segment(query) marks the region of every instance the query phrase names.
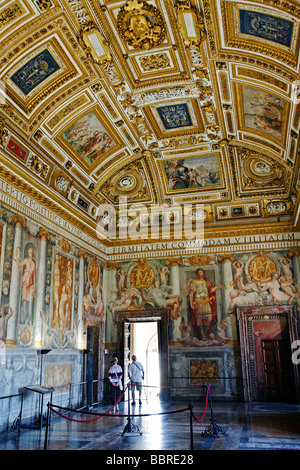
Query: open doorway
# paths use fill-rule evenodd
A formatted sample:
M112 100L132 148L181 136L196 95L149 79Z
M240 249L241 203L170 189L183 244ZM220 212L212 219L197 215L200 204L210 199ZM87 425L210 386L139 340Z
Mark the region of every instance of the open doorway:
M152 393L157 394L156 390L158 391L160 399L164 401L169 401L168 380L168 335L169 311L165 309L163 310L153 310L118 312L117 322L118 326L118 346L119 362L123 368L125 386L128 379L128 368L133 354L137 355L137 360L142 363L148 374L144 383L157 383L157 389L153 389ZM157 369L157 374L151 375L155 368L151 366L151 361L158 361ZM145 335L147 331L147 341Z
M158 332L157 321L150 321L148 322L136 322L131 324L131 344L130 348L131 352L131 358L134 353L137 357L137 360L142 363L145 371L143 384L145 387L145 394L151 398L159 396L160 378L160 366L159 355Z

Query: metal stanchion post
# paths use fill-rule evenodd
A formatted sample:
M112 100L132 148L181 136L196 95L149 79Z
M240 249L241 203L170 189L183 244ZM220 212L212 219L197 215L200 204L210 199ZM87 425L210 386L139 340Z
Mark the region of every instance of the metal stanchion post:
M137 433L141 435L142 433L136 425L132 422L130 412L130 390L131 388L129 384L128 389L128 414L127 423L123 430L123 432L120 436L124 436L125 433Z
M190 450L194 450L193 439L193 419L192 412L193 406L190 402L189 406L190 412Z
M47 408L47 413L46 426L45 435L44 446L44 450L47 450L48 440L48 431L50 423L50 405L48 401Z
M210 390L210 384L208 384L209 390L208 389L210 403L211 415L211 425L207 426L202 434L204 436L210 437L212 436L219 437L219 433L222 433L225 437L226 435L226 434L219 425L217 425L215 420L213 411L212 400Z

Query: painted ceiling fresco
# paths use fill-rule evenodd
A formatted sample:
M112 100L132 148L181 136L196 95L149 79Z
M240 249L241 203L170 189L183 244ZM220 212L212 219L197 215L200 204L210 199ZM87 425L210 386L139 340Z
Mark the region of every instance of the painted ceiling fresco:
M300 37L300 6L297 0L238 1L230 0L159 1L60 0L0 0L0 34L1 50L0 73L0 177L30 192L33 185L46 207L65 215L66 219L96 239L97 225L102 216L98 209L101 204L116 207L120 227L125 219L117 208L121 198L126 196L128 204L141 203L146 206L181 203L205 204L207 217L203 222L207 233L253 228L298 230L299 224L299 155L300 90L299 59ZM103 239L104 245L113 245L116 241Z

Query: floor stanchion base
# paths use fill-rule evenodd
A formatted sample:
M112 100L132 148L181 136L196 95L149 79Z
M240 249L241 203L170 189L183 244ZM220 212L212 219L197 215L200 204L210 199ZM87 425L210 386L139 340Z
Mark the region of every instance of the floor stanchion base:
M213 421L210 425L206 427L203 433L200 434L204 437L220 437L219 433L220 435L221 433L224 437L227 436L226 432L223 431L222 428Z
M121 433L122 438L125 434L131 434L142 435L142 433L138 427L138 426L135 425L130 418L128 418L128 422L124 428L122 434Z

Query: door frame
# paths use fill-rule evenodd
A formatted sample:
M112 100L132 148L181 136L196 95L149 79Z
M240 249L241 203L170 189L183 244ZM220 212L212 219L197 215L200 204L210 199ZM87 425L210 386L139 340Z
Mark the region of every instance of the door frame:
M281 305L275 306L267 306L237 307L237 318L239 326L239 332L241 352L243 382L244 394L244 399L249 402L257 400L258 394L257 388L258 388L256 368L256 363L255 344L253 322L256 320L261 321L276 320L283 317L287 318L287 323L289 334L290 344L292 345L294 341L298 339L296 311L295 306L291 305ZM293 364L296 393L296 397L298 404L300 401L300 374L299 365ZM291 357L293 351L291 347Z
M97 377L94 377L93 380L97 380L97 401L100 402L102 397L103 389L103 382L101 379L103 376L103 346L104 326L104 322L97 319L90 318L86 318L85 326L86 330L86 334L88 335L88 328L96 328L97 333L96 337L98 353L97 357L94 356L94 351L90 350L87 351L89 356L92 356L92 361L96 360L95 365L97 365ZM89 357L86 359L89 360ZM85 371L88 373L88 370ZM87 377L84 379L87 380Z
M168 387L169 381L168 352L168 333L170 309L164 309L160 310L148 309L150 310L130 311L121 311L117 313L117 324L118 346L118 352L119 362L124 370L124 350L125 344L124 337L125 323L130 323L156 321L157 322L159 355L161 392L160 396L163 401L169 401L169 391Z

